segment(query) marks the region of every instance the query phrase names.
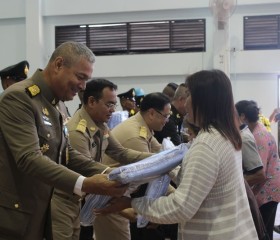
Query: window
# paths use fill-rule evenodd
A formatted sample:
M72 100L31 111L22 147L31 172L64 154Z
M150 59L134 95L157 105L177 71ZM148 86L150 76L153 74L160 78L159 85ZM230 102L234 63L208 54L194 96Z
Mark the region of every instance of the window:
M161 21L153 21L126 23L102 24L83 25L71 26L57 26L55 31L56 47L66 41L77 41L85 44L97 55L107 55L126 54L145 53L176 52L205 51L205 19L197 19L195 20L183 20Z
M271 15L269 16L254 16L244 17L244 50L255 50L276 49L280 49L280 15Z

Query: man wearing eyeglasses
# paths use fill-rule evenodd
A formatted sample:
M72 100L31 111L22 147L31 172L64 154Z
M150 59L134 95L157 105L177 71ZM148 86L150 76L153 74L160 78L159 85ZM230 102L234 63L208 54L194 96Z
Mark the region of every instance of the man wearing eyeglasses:
M174 145L178 145L182 143L183 141L182 129L183 127L183 119L186 114L186 106L187 92L185 84L180 84L177 88L175 92L175 94L171 102L171 107L172 113L170 119L170 121L166 124L162 130L163 131L156 131L155 134L156 139L161 143L162 143L163 139L169 137L171 141L172 141Z
M123 146L135 150L145 152L156 153L161 150L161 145L153 135L153 131L161 131L168 121L171 114L171 106L169 98L165 94L156 92L145 95L140 106L140 111L135 115L124 121L112 129L112 133ZM132 240L144 239L147 240L151 239L156 240L166 239L155 229L137 228L136 223L131 223L130 226ZM141 196L145 193L146 185L142 185L136 193L131 196L137 197ZM105 158L103 163L108 164L115 163L114 159ZM101 216L104 223L109 222L110 215ZM121 223L117 223L115 224L121 225Z
M121 164L125 164L137 161L152 155L151 153L134 151L123 147L111 134L106 124L115 110L117 101L117 93L116 95L117 86L113 83L105 79L97 79L89 81L86 85L86 88L83 95L83 105L72 117L67 124L68 131L71 146L87 157L97 162L102 162L104 153L115 159ZM79 239L80 225L79 215L80 209L80 199L72 195L55 189L52 201L52 210L53 236L54 240L63 240L68 239L75 240ZM119 229L114 238L107 239L122 239L129 233L128 229ZM102 226L102 231L106 232L106 226ZM95 232L100 232L97 226ZM94 239L99 240L98 235Z

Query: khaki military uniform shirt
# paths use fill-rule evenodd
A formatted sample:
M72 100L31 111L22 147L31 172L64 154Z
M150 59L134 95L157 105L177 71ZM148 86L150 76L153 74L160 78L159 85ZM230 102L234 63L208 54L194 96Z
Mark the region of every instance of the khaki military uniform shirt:
M112 129L112 133L114 136L124 147L133 149L139 151L150 153L155 153L161 151L161 146L158 142L153 135L153 132L149 128L140 113L139 111L136 115L131 117L118 125ZM116 162L112 159L107 157L103 160L105 164L113 164Z
M125 148L119 143L111 133L106 123L96 124L91 118L83 105L82 108L77 111L67 124L70 138L70 142L73 148L74 148L84 155L91 158L94 161L99 161L104 163L103 159L105 154L114 159L114 166L127 164L129 163L138 161L151 155L151 153L139 151L140 152ZM105 240L109 239L122 240L130 240L129 221L117 213L115 214L111 214L107 216L99 216L95 219L94 226L95 235L98 240ZM70 204L68 203L69 208L67 211L69 212L71 208Z
M70 120L67 125L69 133L70 141L71 146L87 157L91 157L93 161L103 162L104 152L119 163L124 164L132 163L152 155L144 151L135 151L128 148L124 148L116 139L111 133L111 132L105 123L100 124L96 124L91 118L83 106L82 108L78 110Z
M0 239L18 239L43 239L44 232L50 233L49 207L53 186L69 193L73 193L75 184L80 174L73 172L78 170L83 175L88 176L103 171L106 167L100 164L91 162L83 155L68 146L67 133L63 126L62 117L59 111L55 107L58 101L54 96L52 91L46 83L41 70L38 70L31 78L13 85L3 92L0 98L0 203Z

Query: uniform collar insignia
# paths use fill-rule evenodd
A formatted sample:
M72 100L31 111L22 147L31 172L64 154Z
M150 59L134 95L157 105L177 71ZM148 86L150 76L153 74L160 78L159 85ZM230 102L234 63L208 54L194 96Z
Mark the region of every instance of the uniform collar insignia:
M42 148L41 146L40 149L42 153L43 154L49 150L49 145L47 144L43 144Z
M48 109L47 108L43 108L42 111L44 115L48 116L49 114Z

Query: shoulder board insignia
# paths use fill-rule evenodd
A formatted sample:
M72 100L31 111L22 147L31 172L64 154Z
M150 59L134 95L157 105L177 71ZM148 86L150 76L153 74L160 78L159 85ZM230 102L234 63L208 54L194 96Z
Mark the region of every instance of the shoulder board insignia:
M76 128L76 130L81 132L84 133L85 133L87 125L87 121L85 119L81 119Z
M145 138L146 140L147 136L147 128L145 126L141 126L140 129L139 136Z
M27 88L26 89L27 94L28 93L30 97L34 97L40 93L40 89L37 85L33 85Z

